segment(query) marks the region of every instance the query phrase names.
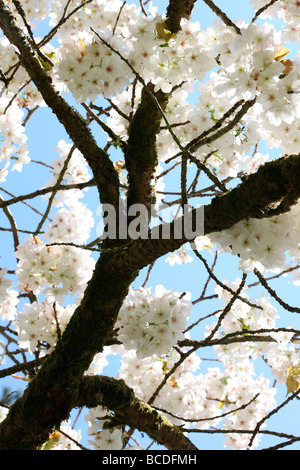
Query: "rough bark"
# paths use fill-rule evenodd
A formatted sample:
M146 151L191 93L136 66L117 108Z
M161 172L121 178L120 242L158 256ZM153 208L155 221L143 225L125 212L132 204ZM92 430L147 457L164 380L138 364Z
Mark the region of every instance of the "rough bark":
M238 222L252 218L268 218L289 211L300 197L300 187L298 182L300 175L300 155L289 155L267 163L260 167L256 173L248 175L237 187L215 198L208 204L204 206L204 232L196 235L208 234L228 229ZM164 233L171 233L168 239L162 237L162 226L160 226L159 237L155 239L150 232L149 237L144 240L140 239L129 245L126 249L119 252L117 259L111 258L109 262L114 263L115 267L121 269L123 265L130 269L141 269L162 256L177 249L190 240L184 235L180 238L174 237L174 221L168 227ZM195 230L196 226L195 220L198 209L193 209L191 217L192 229ZM175 223L184 226L184 216Z
M167 10L167 23L169 28L172 33L177 33L180 29L180 23L183 18L189 20L191 17L194 6L197 0L170 0Z
M94 274L87 287L84 298L72 317L54 352L46 359L39 372L30 383L23 395L11 408L8 416L0 426L0 450L32 450L38 448L47 438L52 429L59 426L60 422L68 418L69 414L76 404L78 382L91 362L95 354L101 350L114 325L121 305L130 284L136 276L136 272L130 275L127 269L125 273L112 269L112 264L108 268L106 262L108 254L103 254L97 262Z
M55 350L44 362L35 378L30 382L24 394L11 408L7 418L0 425L0 450L27 450L36 449L47 440L49 433L69 416L70 411L82 401L82 376L96 353L101 351L114 326L118 312L131 284L141 269L165 254L178 248L189 239L183 236L180 240L172 236L172 223L170 239L159 238L133 241L125 247L102 253L98 261L81 303L75 311ZM252 217L263 218L289 210L299 197L300 155L295 155L265 164L257 173L249 176L236 188L215 199L205 207L205 234L223 230L242 220ZM101 202L118 203L119 196L117 175L107 154L97 146L82 117L73 110L53 88L51 80L39 63L22 32L17 28L8 7L0 0L0 25L6 35L19 51L22 64L41 93L45 101L64 126L70 137L87 160L92 170L99 191ZM132 397L132 393L123 387L123 391L129 401L129 409L115 407L115 411L123 421L143 430L160 442L173 449L180 445L190 445L188 440L183 442L181 432L161 419L158 426L157 416L151 408ZM160 117L155 113L155 123L149 129L148 142L151 150L144 161L144 187L149 188L151 176L155 167L155 138ZM179 19L191 14L195 1L171 1L168 12L172 32L178 27ZM137 134L139 122L142 136L145 129L147 107L144 100L138 110L130 132ZM140 151L141 142L132 140L127 159L132 176L139 168L139 161L134 161L134 150ZM148 190L140 186L136 189L130 182L134 203L148 199ZM98 401L112 408L115 406L103 392L104 377ZM110 391L110 397L120 389L120 383L107 380L106 385ZM169 432L178 438L177 444L169 442Z
M128 208L135 204L142 204L146 207L150 214L151 204L155 204L155 196L153 190L153 180L158 161L156 137L160 130L160 125L162 118L161 112L157 105L156 100L164 111L168 101L169 95L162 92L154 93L154 86L150 83L142 90L141 102L134 115L129 130L129 136L125 158L126 168L128 172L128 196L127 194Z
M95 407L100 404L110 410L114 411L114 416L117 423L129 425L147 434L151 438L163 445L170 450L197 450L193 443L183 434L177 426L173 425L170 421L154 410L146 403L136 398L132 389L127 386L123 380L118 380L108 377L95 377L84 377L79 385L78 406L86 406Z

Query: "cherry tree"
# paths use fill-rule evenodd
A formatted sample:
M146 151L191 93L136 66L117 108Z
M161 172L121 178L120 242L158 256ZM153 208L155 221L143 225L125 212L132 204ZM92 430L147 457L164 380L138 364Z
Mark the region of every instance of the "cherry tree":
M3 384L0 406L0 450L84 449L86 445L95 450L143 449L139 432L167 450L198 450L205 435L222 434L224 446L233 449L262 449L267 435L276 441L271 448L281 448L300 440L290 429L272 430L272 417L279 415L285 423L288 405L297 406L300 389L300 361L298 319L300 307L276 289L278 279L292 293L299 286L300 192L299 122L300 57L292 52L300 39L300 4L294 0L251 0L253 19L234 21L211 0L170 0L162 12L160 2L110 0L0 0L0 122L2 263L0 274L0 377ZM49 142L39 139L42 132L47 138L45 112L65 133L65 138L48 134ZM11 375L26 385L16 401L7 387ZM209 10L215 19L208 28L192 18L202 18ZM71 421L84 413L87 436ZM167 275L177 269L178 286L169 288ZM34 158L31 141L39 145L39 160ZM120 362L114 375L107 372L115 359ZM160 281L151 284L155 272ZM56 140L55 149L50 148L53 136ZM24 206L29 216L21 217ZM35 119L34 133L29 127Z

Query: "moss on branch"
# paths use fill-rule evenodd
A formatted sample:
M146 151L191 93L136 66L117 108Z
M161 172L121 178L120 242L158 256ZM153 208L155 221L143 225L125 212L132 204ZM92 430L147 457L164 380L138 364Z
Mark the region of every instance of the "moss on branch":
M180 429L146 403L135 398L133 390L125 384L124 380L118 380L109 377L90 376L82 378L79 389L78 402L79 407L88 403L91 408L100 405L114 412L118 422L138 429L143 432L145 432L152 438L165 447L170 450L195 450L197 449L187 437L182 433Z

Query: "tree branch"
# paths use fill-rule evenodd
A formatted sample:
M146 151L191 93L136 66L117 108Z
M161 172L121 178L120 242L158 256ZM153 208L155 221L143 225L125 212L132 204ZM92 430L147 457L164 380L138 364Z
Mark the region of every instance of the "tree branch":
M153 190L153 180L158 161L156 137L160 130L160 126L162 115L153 96L154 92L154 87L150 82L142 91L141 101L132 119L128 132L128 138L127 149L125 155L125 162L128 173L128 208L135 204L143 204L150 212L151 206L155 201ZM160 91L155 94L155 98L162 108L165 108L170 96Z
M44 195L50 192L57 191L65 191L75 189L84 189L90 187L95 186L95 182L94 179L89 180L89 181L81 183L63 184L57 184L57 183L53 186L42 188L31 193L23 194L19 196L15 196L8 200L0 200L0 208L3 208L19 202L22 202L28 199L32 199L41 195ZM4 189L0 187L0 191Z
M181 29L180 24L181 20L184 18L188 20L191 18L192 12L195 4L197 0L170 0L167 10L167 19L166 21L169 28L172 33L177 33Z
M85 406L94 407L101 405L113 411L120 422L146 433L150 438L154 439L169 450L198 450L190 440L182 433L180 429L144 402L135 398L133 390L126 385L124 381L102 376L86 376L81 381L79 386L78 401L78 406Z
M132 118L128 132L128 142L125 154L125 162L128 173L128 183L127 206L128 208L135 204L142 204L147 207L150 215L150 207L154 200L152 182L158 161L156 141L156 137L160 130L160 124L162 119L164 119L172 136L176 141L176 137L169 125L165 116L164 111L170 96L170 93L164 93L160 90L154 93L154 85L150 82L147 84L126 58L117 50L112 47L105 39L92 29L99 40L124 61L142 85L143 86L140 104Z
M21 398L15 402L5 420L0 423L0 450L37 450L48 438L49 433L54 429L59 428L60 423L68 418L71 411L77 405L76 396L79 381L89 366L94 356L101 351L114 326L119 310L131 284L137 275L136 271L129 274L127 270L119 272L114 270L113 266L109 266L108 261L115 253L102 253L96 264L92 278L89 282L80 305L76 309L54 351L48 356L37 374L30 383Z
M0 449L10 448L19 449L35 449L46 440L50 430L68 417L69 413L74 406L74 394L78 386L78 379L88 367L95 354L101 350L113 328L119 310L131 284L136 277L140 269L167 253L178 248L188 240L183 234L182 239L176 239L172 230L168 239L161 237L157 239L136 240L123 249L102 254L96 265L93 276L87 286L84 297L74 313L54 352L48 357L22 397L11 408L8 416L0 425ZM275 213L287 211L300 195L298 176L300 172L300 155L292 155L265 164L254 174L250 174L239 186L217 198L205 207L205 234L231 227L236 222L252 217L269 217L274 214L272 203L279 203ZM174 222L169 227L174 230ZM28 430L24 434L24 426Z
M223 194L214 198L211 203L204 206L204 233L196 233L196 223L197 217L201 217L202 208L195 208L189 214L190 229L194 232L195 236L221 231L229 228L240 221L255 218L259 219L271 217L289 211L296 203L300 196L300 187L298 181L300 170L300 155L291 155L268 162L260 167L256 173L247 175L239 185ZM149 232L147 239L139 239L129 244L125 250L119 252L116 260L113 256L109 261L118 269L127 269L131 272L136 269L141 269L169 252L173 252L191 240L184 232L184 225L185 215L169 224L163 224ZM179 226L183 228L181 237L176 237L176 230Z
M155 238L133 241L121 250L101 253L80 304L76 309L55 349L45 360L38 373L32 380L21 398L10 408L8 416L0 425L0 450L27 450L36 449L47 440L49 433L54 428L59 428L60 423L69 417L70 411L79 404L85 378L81 378L97 352L101 351L114 326L119 310L131 284L141 269L165 254L178 248L190 239L184 234L178 240L174 232L175 224L171 223L170 237L162 237L162 225ZM262 218L289 211L300 195L299 179L300 169L300 155L291 155L266 164L255 173L246 177L239 186L214 199L205 208L205 220L204 233L208 234L228 228L240 221L251 217ZM63 125L76 146L86 158L93 172L102 202L119 205L119 183L117 174L108 156L96 143L82 117L74 111L54 89L50 78L40 64L26 39L16 25L8 7L0 0L0 24L6 36L19 51L22 64L41 93L45 101ZM103 377L100 389L102 402L115 412L122 421L146 431L150 436L171 448L194 448L178 429L153 412L150 407L135 399L129 390L115 381L105 381ZM191 12L195 1L184 1L174 0L170 2L168 13L178 21L178 10L184 18L184 8ZM149 130L149 138L153 151L156 127ZM129 158L131 164L137 165L132 153ZM97 377L93 386L99 390L99 381ZM121 391L127 398L121 402L120 396ZM150 172L144 175L149 184ZM195 224L195 216L191 221L192 229ZM130 406L120 408L120 402ZM92 398L85 405L92 406ZM139 109L145 118L145 109ZM130 132L135 133L133 125ZM196 209L191 213L196 216ZM184 217L178 223L183 223Z
M226 25L233 28L237 33L237 34L241 34L241 32L237 25L211 0L203 0L211 9Z

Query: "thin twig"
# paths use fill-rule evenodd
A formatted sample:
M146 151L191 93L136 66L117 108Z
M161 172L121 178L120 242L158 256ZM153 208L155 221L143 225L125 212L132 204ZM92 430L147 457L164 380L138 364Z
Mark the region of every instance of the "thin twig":
M217 322L215 326L212 330L208 337L206 338L208 342L210 341L218 330L222 322L226 315L230 312L233 305L236 300L243 289L245 285L247 274L243 273L242 279L238 288L228 303L219 317Z
M21 364L17 364L15 365L0 371L0 378L1 378L14 374L18 372L23 372L33 368L39 366L45 361L46 357L45 355L44 357L30 361Z
M283 328L276 328L268 329L264 328L255 330L242 330L229 333L224 336L215 339L195 340L186 339L178 342L179 347L188 347L201 348L209 346L225 345L229 345L234 343L255 342L276 342L275 338L270 335L281 332L290 333L295 336L290 341L297 343L300 332L299 330L295 330L291 328Z
M10 224L13 236L15 250L17 250L17 249L19 245L19 239L17 227L16 222L12 214L8 208L7 207L3 207L3 210ZM2 196L0 194L0 202L4 201L3 200Z
M94 0L86 0L85 2L81 3L75 8L66 16L65 17L66 12L66 8L64 10L63 14L61 18L55 27L53 27L51 31L38 43L38 47L40 47L44 45L50 41L54 36L59 28L66 22L70 19L72 15L74 15L78 11L93 1ZM69 5L69 1L67 5L68 6Z
M149 16L148 15L144 7L143 2L142 0L139 0L140 6L142 11L145 16ZM147 3L146 1L145 5Z
M257 423L250 440L248 447L249 449L251 448L256 435L259 431L259 430L262 425L267 420L285 406L291 401L295 398L299 396L300 392L300 389L293 393L284 401L278 406L275 408Z
M76 147L74 144L71 148L69 153L64 162L63 167L57 179L57 183L54 186L53 192L52 193L49 199L47 207L43 216L35 232L36 235L39 234L42 227L44 223L47 218L52 206L55 197L58 191L58 187L61 183L67 170L69 163L72 157L74 151Z
M88 115L100 125L104 132L106 132L111 139L113 143L117 144L124 152L126 149L126 143L121 140L112 130L112 129L103 122L92 110L86 103L82 102L81 104L87 112Z
M183 211L185 211L185 206L186 206L188 202L187 195L187 186L186 188L187 182L187 160L185 155L182 156L181 171L181 206Z
M255 274L258 278L263 286L278 303L288 311L294 313L300 313L300 308L298 307L293 307L288 304L280 298L274 290L269 286L267 282L263 276L256 267L254 271Z
M37 53L40 58L45 62L47 62L50 66L51 68L54 65L50 59L46 55L42 53L36 43L30 26L28 22L27 21L25 13L19 0L12 0L17 10L23 21L29 35L31 41L30 41L32 46Z
M198 136L188 143L187 148L188 149L192 151L193 151L198 148L199 143L203 141L205 137L220 129L220 127L230 119L232 115L236 112L239 107L244 105L246 101L242 100L237 101L229 110L225 112L223 116L215 122L215 124L208 129L204 131Z
M39 109L39 105L36 105L34 108L30 109L27 110L27 115L24 120L23 119L22 125L25 127L27 123L36 110Z
M153 269L154 263L153 261L152 264L151 262L148 268L146 277L142 285L142 287L143 289L146 285L149 279L151 270Z
M241 34L241 30L240 29L224 12L211 0L203 0L211 9L227 26L234 28L237 33L237 34Z
M229 292L233 295L235 296L236 294L237 293L225 284L221 282L209 267L207 262L205 258L196 250L193 247L193 250L195 254L203 263L206 269L210 275L213 280L223 289ZM260 305L254 304L246 299L238 295L238 299L244 302L248 305L252 307L257 308L262 310L263 309ZM218 296L214 296L215 299Z
M22 202L27 199L32 199L41 195L44 195L55 190L62 190L83 189L89 187L95 186L94 179L90 179L92 180L82 183L75 183L67 185L61 184L40 189L28 194L18 196L14 196L3 188L0 189L13 197L12 199L6 200L0 200L0 207L6 207L10 205L15 204L19 202ZM41 215L43 215L31 206L28 206L32 209L36 211Z
M164 387L168 380L175 372L178 367L193 353L200 347L198 345L196 346L185 353L182 353L180 358L179 359L173 366L165 375L164 378L154 392L150 398L147 403L150 405L152 404L162 388Z
M59 428L59 432L67 438L74 443L82 450L92 450L90 449L89 449L84 446L77 441L69 435L60 429Z
M201 301L204 297L209 283L212 278L211 273L213 273L213 271L215 267L217 261L218 255L218 251L216 251L213 263L209 271L209 274L206 282L204 286L201 294L199 298L195 301L192 303L194 304Z
M224 413L212 417L208 417L196 419L190 418L184 418L180 416L177 416L167 410L159 408L152 406L156 410L161 412L166 413L172 417L173 418L189 423L194 423L210 421L218 419L221 419L229 415L245 409L257 399L259 395L259 393L257 393L250 401L244 404L239 407Z
M7 201L3 200L0 199L0 207L4 208L10 205L10 203L7 204L7 202L15 200L15 196L12 193L1 187L0 190L13 197L13 200L11 199ZM33 211L42 216L43 214L38 210L28 203L24 201L24 198L18 200L28 207ZM48 220L49 220L51 221L52 220L48 218Z
M267 281L277 279L280 277L293 271L300 268L299 264L297 264L297 265L284 270L279 273L274 275L264 279ZM247 285L247 289L248 288L254 287L261 284L260 280Z
M255 15L251 21L251 23L254 23L262 13L276 2L279 0L271 0L270 2L262 7L258 10L257 11Z
M124 7L126 3L126 0L124 0L122 5L121 6L117 17L113 28L112 33L114 36L116 29L116 28L120 18L120 16Z
M288 446L294 444L294 443L299 441L300 439L300 437L293 437L285 442L277 444L277 445L262 449L264 451L272 451L280 449Z

